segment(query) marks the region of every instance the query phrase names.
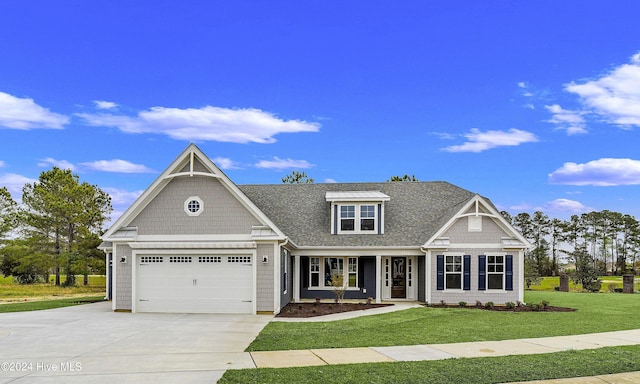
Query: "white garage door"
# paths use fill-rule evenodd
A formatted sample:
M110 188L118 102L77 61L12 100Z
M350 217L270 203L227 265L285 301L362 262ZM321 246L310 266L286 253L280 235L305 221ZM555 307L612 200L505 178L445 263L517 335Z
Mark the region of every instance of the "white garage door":
M250 255L234 255L230 256L208 255L141 255L137 257L136 286L136 311L143 312L204 313L253 313L252 259Z

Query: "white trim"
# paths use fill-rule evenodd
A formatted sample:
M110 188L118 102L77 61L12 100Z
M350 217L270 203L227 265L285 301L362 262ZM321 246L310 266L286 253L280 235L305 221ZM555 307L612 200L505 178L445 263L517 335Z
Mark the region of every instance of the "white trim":
M296 303L300 302L300 292L301 286L300 271L301 265L300 261L301 255L294 255L294 260L293 271L294 275L293 284L293 301Z
M256 242L129 242L128 245L133 249L198 249L207 250L230 249L253 249L257 247Z
M274 242L273 247L273 252L274 256L272 258L274 259L273 266L273 290L274 294L273 301L273 311L275 315L280 312L281 295L283 294L281 284L282 278L280 275L281 269L280 271L282 256L279 250L279 244Z
M382 258L383 257L379 254L375 256L376 258L376 277L377 275L376 284L376 303L380 303L382 300L382 283L383 279L381 262Z
M327 191L325 194L325 198L327 202L352 202L356 203L363 202L381 202L390 201L390 197L387 195L379 191Z
M203 201L200 197L196 196L191 196L185 200L184 205L184 210L187 215L193 217L199 216L204 210L204 203ZM198 210L194 212L193 213L190 209L190 204L194 201L198 203Z
M117 308L117 292L118 294L117 287L117 266L115 262L114 263L112 270L113 274L112 279L112 311L115 311ZM117 246L114 242L112 245L113 249L112 252L112 260L117 260L117 256L116 252Z
M205 242L209 241L212 242L235 241L241 242L242 241L252 241L255 239L248 234L246 235L140 235L135 238L138 242L167 242L171 241L178 242ZM132 240L130 239L116 239L119 240Z

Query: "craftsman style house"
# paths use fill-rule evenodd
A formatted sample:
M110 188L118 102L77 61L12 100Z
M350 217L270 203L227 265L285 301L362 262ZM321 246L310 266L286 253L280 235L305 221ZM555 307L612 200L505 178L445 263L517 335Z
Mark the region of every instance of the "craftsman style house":
M109 263L108 291L114 310L141 312L254 313L278 313L287 303L316 298L333 298L332 283L340 275L346 290L345 299L372 299L376 301L460 302L491 301L498 304L523 300L524 251L531 245L501 215L488 199L445 182L410 182L236 185L196 146L191 144L104 234L101 249L105 250Z

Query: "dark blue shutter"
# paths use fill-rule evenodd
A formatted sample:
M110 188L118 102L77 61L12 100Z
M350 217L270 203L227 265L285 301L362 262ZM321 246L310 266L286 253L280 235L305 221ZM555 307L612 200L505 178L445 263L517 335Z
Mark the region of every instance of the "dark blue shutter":
M377 231L378 234L382 234L382 204L378 204L378 209L377 222L378 226Z
M479 266L478 264L479 269L478 282L478 290L486 290L486 256L484 255L480 255L478 259L479 261Z
M437 290L444 290L444 255L437 255Z
M513 291L513 256L511 255L506 255L505 260L505 269L506 273L505 276L505 289L509 291Z
M471 257L470 255L464 255L463 258L463 290L470 290L471 281L470 277Z

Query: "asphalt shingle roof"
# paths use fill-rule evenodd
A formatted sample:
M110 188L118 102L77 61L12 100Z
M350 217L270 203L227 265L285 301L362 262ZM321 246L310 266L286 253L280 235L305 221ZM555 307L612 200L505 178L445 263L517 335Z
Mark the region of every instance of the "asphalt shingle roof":
M421 246L476 194L446 182L431 182L339 183L250 185L238 185L242 192L259 208L298 246ZM384 234L380 235L367 234L339 235L331 235L331 218L330 203L326 201L325 195L327 191L378 191L390 196L390 201L385 202Z

